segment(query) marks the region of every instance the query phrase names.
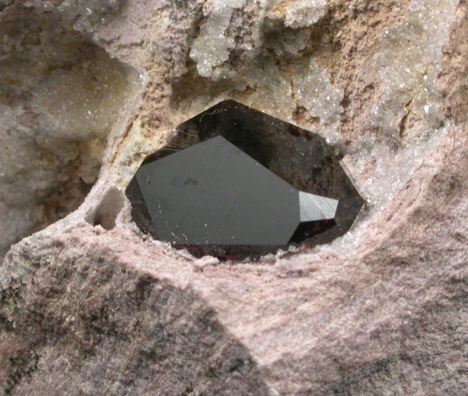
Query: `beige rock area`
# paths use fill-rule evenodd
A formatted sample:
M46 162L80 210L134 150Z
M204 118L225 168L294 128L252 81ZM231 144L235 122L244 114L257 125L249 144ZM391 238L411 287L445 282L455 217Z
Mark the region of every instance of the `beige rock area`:
M468 1L457 0L0 0L0 257L5 257L0 267L0 394L7 395L315 396L332 395L466 395L468 391L468 38ZM130 217L130 204L123 192L144 157L163 145L176 125L228 97L325 137L367 202L349 232L329 244L270 254L255 262L221 262L212 257L195 258L141 233Z

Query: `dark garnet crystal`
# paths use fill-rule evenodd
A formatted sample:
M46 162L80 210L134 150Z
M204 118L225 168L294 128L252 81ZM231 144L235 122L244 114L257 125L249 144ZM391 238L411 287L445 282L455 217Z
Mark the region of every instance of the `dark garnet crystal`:
M254 258L292 243L304 243L310 246L330 241L348 230L362 205L363 201L324 140L314 134L232 101L224 101L180 125L165 147L145 159L126 191L131 202L133 219L140 228L157 239L170 242L177 248L186 248L196 256L210 254L226 259L240 259L247 256Z

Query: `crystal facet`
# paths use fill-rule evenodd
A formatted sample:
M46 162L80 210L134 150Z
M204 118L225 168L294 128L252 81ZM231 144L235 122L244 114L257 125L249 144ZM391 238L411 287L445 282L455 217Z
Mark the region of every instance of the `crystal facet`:
M300 222L298 195L296 190L221 136L217 136L187 149L143 166L138 172L136 177L160 240L176 243L202 245L208 244L237 245L286 245Z
M131 202L133 219L141 229L156 238L187 249L196 256L210 254L225 258L255 257L303 240L310 245L326 242L347 231L364 201L357 192L323 139L304 130L232 101L224 101L180 125L165 147L147 158L137 172L126 191Z

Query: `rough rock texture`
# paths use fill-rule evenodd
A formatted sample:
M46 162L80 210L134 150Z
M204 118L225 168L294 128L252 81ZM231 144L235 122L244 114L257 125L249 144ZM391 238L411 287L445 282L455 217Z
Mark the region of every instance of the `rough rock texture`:
M112 57L83 34L72 29L67 14L49 12L46 7L40 11L22 5L11 6L2 11L0 30L0 173L0 208L2 240L0 244L0 257L10 245L28 234L42 228L78 207L97 179L108 137L113 129L127 118L120 119L126 111L125 107L131 107L138 76L135 70Z
M241 0L31 1L0 0L0 203L1 255L10 248L0 268L0 393L7 395L417 395L465 395L468 388L468 221L468 144L467 125L468 5L466 0L314 0ZM145 155L162 145L169 131L188 118L225 98L231 98L319 133L329 141L368 202L349 233L327 245L270 255L256 263L221 263L210 257L197 259L141 234L131 220L129 204L122 192ZM50 223L48 227L10 247L15 242Z

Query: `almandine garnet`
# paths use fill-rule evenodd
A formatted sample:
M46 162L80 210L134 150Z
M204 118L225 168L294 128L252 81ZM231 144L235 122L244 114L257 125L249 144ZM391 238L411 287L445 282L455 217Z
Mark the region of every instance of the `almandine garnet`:
M323 139L307 131L230 100L220 103L180 125L163 148L145 159L127 188L126 193L132 204L132 216L138 227L158 240L170 242L177 248L185 248L198 257L208 254L223 258L257 258L263 254L301 242L309 246L330 241L348 230L364 202L340 165L339 161Z

